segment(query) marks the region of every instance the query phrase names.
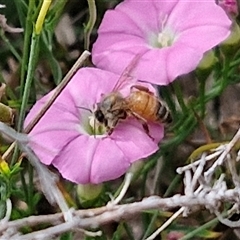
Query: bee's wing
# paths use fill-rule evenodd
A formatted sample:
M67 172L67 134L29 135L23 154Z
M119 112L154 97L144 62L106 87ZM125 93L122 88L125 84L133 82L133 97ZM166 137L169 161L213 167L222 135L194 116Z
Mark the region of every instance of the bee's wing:
M131 74L137 65L139 60L141 57L145 52L145 51L143 52L139 52L141 53L136 54L130 62L128 66L126 67L118 80L115 85L113 89L113 91L116 91L123 88L124 86L130 84L134 79L134 78Z

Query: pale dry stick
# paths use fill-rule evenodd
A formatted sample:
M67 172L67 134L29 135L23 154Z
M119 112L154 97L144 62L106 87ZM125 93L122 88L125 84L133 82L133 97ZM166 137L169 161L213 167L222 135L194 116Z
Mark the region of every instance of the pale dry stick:
M227 166L231 174L232 180L235 186L235 187L239 188L240 186L240 180L239 176L237 172L236 166L235 162L236 164L236 161L232 159L233 158L229 155L227 155Z
M4 218L0 220L0 225L5 223L9 221L11 215L12 209L12 203L10 199L8 198L6 201L6 213Z
M82 232L86 235L92 237L97 237L100 236L98 237L102 236L102 231L100 231L100 230L95 232L89 231L82 229L76 229L81 232Z
M13 142L4 153L2 156L2 160L3 158L5 160L11 153L14 149L16 144L16 142Z
M78 223L78 221L77 220L73 220L73 221L61 223L61 224L41 230L26 234L21 236L17 235L15 239L13 235L11 238L11 240L26 240L39 239L37 240L46 239L53 239L51 238L55 235L58 235L66 232L77 227Z
M237 132L230 142L229 143L225 145L225 150L223 152L215 162L212 166L212 167L207 170L209 171L206 171L204 175L207 181L207 179L209 179L214 172L216 167L222 164L224 160L227 155L235 145L240 138L240 127Z
M28 143L28 138L26 134L19 133L17 132L12 128L8 126L2 122L0 122L0 132L4 133L6 135L10 138L17 142Z
M217 189L222 188L223 184L227 182L224 181L225 177L225 175L223 172L220 176L215 182L212 188L215 189ZM226 185L224 190L228 189L227 188Z
M157 196L153 196L146 198L141 201L127 204L119 205L112 206L112 208L102 207L94 209L82 210L74 210L73 215L77 217L72 221L60 226L64 226L64 231L71 231L73 227L83 228L81 229L94 228L112 222L119 221L123 219L127 219L130 217L143 211L155 209L172 209L178 207L185 207L191 209L195 209L196 205L198 207L211 206L211 210L217 205L216 203L222 202L235 203L237 200L236 196L238 189L231 189L218 193L214 192L205 194L203 198L201 195L193 196L186 196L176 195L172 197L163 199ZM15 231L20 228L26 226L33 227L42 223L59 224L59 222L63 223L63 214L58 213L56 214L48 215L34 216L12 221L0 226L0 233L3 233L8 230L13 228ZM47 229L41 231L41 235L42 237L45 231L53 233L52 229ZM62 233L63 228L59 228L54 228L54 232L56 235L58 230ZM37 239L37 235L34 235L35 239Z
M153 240L165 229L177 218L180 214L184 211L185 207L181 207L178 211L171 216L166 222L151 235L147 238L144 240Z
M70 81L73 76L79 68L83 65L87 58L91 55L89 51L84 51L82 54L75 63L61 82L56 88L50 100L44 104L44 105L36 117L27 125L25 129L24 128L25 133L29 133L38 122L41 118L46 112L60 94Z
M157 164L155 168L155 172L153 180L150 188L149 189L149 195L154 195L155 193L155 191L159 182L158 183L159 178L159 174L158 174L162 168L163 164L164 161L160 161L164 159L161 159L159 158L157 162Z
M122 200L126 193L130 185L133 175L133 173L129 172L127 172L124 179L124 183L122 188L118 196L113 200L109 202L108 201L107 207L110 207L116 205Z
M39 121L41 118L46 112L50 107L59 95L69 82L78 69L83 65L86 60L90 55L90 52L88 51L84 51L80 57L78 59L73 66L69 71L61 82L56 88L50 100L46 102L42 108L32 121L28 124L24 130L25 133L29 133ZM6 152L3 154L2 158L5 159L6 159L13 150L15 147L16 142L13 142Z
M191 170L193 167L194 166L198 166L201 161L201 158L200 160L194 161L194 162L182 167L178 167L176 170L176 171L178 174L182 174L185 171L189 169ZM206 156L205 160L208 161L209 161L220 155L223 151L224 150L217 150L217 151L213 153L208 155L209 156Z
M93 232L86 230L82 229L78 229L77 227L79 219L77 218L75 221L63 223L60 224L49 228L37 231L23 235L16 234L16 238L15 236L12 236L8 239L11 240L26 240L39 239L37 240L44 239L52 239L53 236L59 235L66 232L70 229L74 232L75 231L80 231L84 233L86 235L92 237L97 237L102 235L102 231L100 231Z
M200 185L195 191L195 192L193 193L198 194L203 190L203 185Z
M0 123L0 132L2 132L17 142L20 149L28 155L28 158L30 162L37 172L39 176L39 179L41 184L42 190L44 194L50 203L57 203L64 215L64 217L66 221L70 221L72 220L72 216L71 209L69 209L67 204L61 192L57 186L56 182L56 178L54 174L44 165L42 164L32 150L28 147L26 143L28 142L28 137L26 134L22 134L17 132L16 131L5 124L1 122Z
M240 161L240 149L237 153L236 162Z
M65 221L72 221L73 218L72 213L73 210L69 208L64 197L62 193L59 189L56 182L57 182L57 178L45 165L41 164L41 163L38 158L34 153L27 145L20 143L18 143L20 149L28 155L28 159L37 172L39 177L39 182L40 180L42 190L44 194L48 200L51 204L57 203L57 204L61 210L64 216Z
M184 189L184 191L185 195L190 196L193 194L193 189L192 191L191 185L192 175L190 170L186 170L185 173L183 181L185 186Z
M240 220L234 221L232 221L228 219L223 217L222 214L217 211L214 211L215 214L220 222L225 225L231 228L239 228L240 226Z
M42 224L48 224L57 225L63 222L63 213L54 213L56 214L52 214L37 216L32 216L12 221L5 224L1 224L0 227L0 233L10 228L19 229L27 225L27 226L32 227ZM100 215L107 211L109 211L106 206L105 206L93 209L89 209L73 210L73 214L79 217L80 218L87 218Z
M0 100L1 100L3 95L5 94L6 90L6 84L5 83L1 83L0 90Z
M199 183L199 178L200 178L203 172L206 161L206 153L203 153L201 157L200 162L195 172L194 173L191 183L191 187L194 192L195 187L196 189L197 183L198 181Z

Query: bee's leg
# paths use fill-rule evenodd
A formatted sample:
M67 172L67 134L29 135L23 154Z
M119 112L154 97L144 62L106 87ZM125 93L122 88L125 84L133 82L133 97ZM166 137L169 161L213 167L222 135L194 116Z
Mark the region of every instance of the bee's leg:
M138 90L146 92L152 95L155 95L150 91L149 90L147 87L139 85L133 85L132 87L131 85L131 90L134 88L138 89Z
M149 133L149 128L146 120L137 114L133 112L130 112L129 114L134 117L141 123L144 130L147 135L154 141L154 139Z
M104 125L105 125L107 133L109 136L113 133L113 131L115 128L119 120L120 119L115 118L117 119L112 119L112 121L108 122L110 121L106 121Z
M107 130L107 134L110 136L112 133L114 129L115 128L112 128L108 127Z

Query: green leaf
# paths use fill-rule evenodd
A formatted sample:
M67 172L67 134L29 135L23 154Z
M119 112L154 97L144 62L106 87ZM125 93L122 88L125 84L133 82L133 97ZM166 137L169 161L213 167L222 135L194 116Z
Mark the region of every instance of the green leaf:
M48 44L47 39L42 37L40 41L40 47L42 52L41 52L44 57L49 64L51 71L52 72L54 81L56 85L58 85L62 79L62 71L58 62L54 56L53 53L48 46L49 46L49 42Z

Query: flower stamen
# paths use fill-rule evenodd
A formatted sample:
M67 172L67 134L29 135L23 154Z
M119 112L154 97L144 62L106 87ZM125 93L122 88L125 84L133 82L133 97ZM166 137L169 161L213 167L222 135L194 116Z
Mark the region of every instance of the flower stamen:
M89 116L89 126L90 124L92 134L90 134L95 136L98 135L106 135L106 127L102 124L98 122L94 115L90 115L92 116Z

